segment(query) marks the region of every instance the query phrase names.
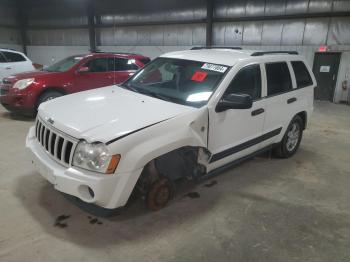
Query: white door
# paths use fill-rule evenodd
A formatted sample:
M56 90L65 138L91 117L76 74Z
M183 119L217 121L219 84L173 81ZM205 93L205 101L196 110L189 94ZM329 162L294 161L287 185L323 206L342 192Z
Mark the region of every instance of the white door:
M235 76L224 93L223 98L229 94L247 94L251 96L254 101L251 109L230 109L223 112L216 112L214 108L209 110L209 132L208 149L213 154L211 158L210 163L207 168L210 171L242 157L250 154L259 149L259 136L261 138L265 115L265 102L261 97L262 90L261 69L260 64L253 64L242 68Z
M266 117L264 125L264 134L270 134L270 138L262 142L261 146L266 146L280 142L289 123L297 110L295 107L298 103L295 89L293 89L293 83L290 71L290 65L286 62L274 62L270 63L266 63L265 66L266 78L267 84L266 108Z

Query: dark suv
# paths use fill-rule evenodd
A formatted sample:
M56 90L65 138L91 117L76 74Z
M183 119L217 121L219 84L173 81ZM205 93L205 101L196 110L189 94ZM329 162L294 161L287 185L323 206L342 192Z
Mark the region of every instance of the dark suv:
M137 54L121 53L91 53L93 54L70 56L40 71L34 71L18 74L4 78L0 88L0 99L1 103L7 110L33 116L35 114L40 103L50 100L63 95L121 83L128 79L137 70L142 67L151 60L147 57Z

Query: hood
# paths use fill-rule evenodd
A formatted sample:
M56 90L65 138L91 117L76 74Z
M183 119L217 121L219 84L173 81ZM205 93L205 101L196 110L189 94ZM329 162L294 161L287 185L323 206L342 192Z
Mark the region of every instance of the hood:
M8 82L12 82L13 83L19 80L24 79L31 78L35 78L50 77L57 74L59 74L62 72L56 72L38 71L26 71L28 72L24 72L13 75L5 78Z
M106 142L143 128L148 127L186 112L198 109L169 102L130 91L117 86L111 86L65 96L42 104L39 109L39 117L46 121L50 118L54 121L53 126L59 130L73 137L80 139L84 139L90 142Z

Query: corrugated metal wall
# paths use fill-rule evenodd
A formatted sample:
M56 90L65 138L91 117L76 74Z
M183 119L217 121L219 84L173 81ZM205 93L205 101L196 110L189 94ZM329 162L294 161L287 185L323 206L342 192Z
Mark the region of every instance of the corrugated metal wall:
M13 1L6 0L2 0L1 2L0 0L0 47L6 47L18 49L18 45L21 43L19 31L16 27L18 25L16 17L17 17L16 10L13 4Z
M314 53L320 45L329 45L334 50L341 50L346 58L349 58L350 34L350 0L214 0L213 45L224 46L234 46L241 45L246 48L268 50L297 50L306 56L310 64L312 64ZM96 29L96 43L99 49L105 51L122 51L139 52L154 57L164 52L188 48L197 45L206 45L206 0L190 0L184 1L162 0L130 0L126 1L104 0L91 0L94 4ZM29 30L27 31L28 53L37 61L43 63L49 63L74 52L81 53L86 52L89 48L89 36L87 13L87 0L27 0L25 10L28 17ZM20 36L16 26L16 13L13 7L13 1L7 0L0 0L0 45L9 44L20 44ZM338 87L339 93L341 82L346 74L350 74L350 61L342 58ZM40 54L40 49L54 55L46 57ZM336 101L341 100L341 95L337 94Z
M288 19L268 21L231 22L222 22L214 24L213 35L213 44L226 46L235 45L321 45L343 45L350 44L350 17L336 17L334 18L319 18L297 19Z
M339 13L350 12L350 1L330 0L216 0L214 8L213 45L319 45L323 44L336 45L343 45L350 44L350 16L338 17ZM162 46L204 45L205 40L206 0L175 1L165 0L161 1L151 0L145 1L135 0L123 1L101 0L95 2L96 22L98 27L96 36L98 45L124 45L147 46L157 45ZM33 29L28 32L29 45L36 45L63 46L68 45L88 45L86 8L84 0L68 1L51 0L49 5L39 1L34 6L30 5L28 11L29 26ZM327 17L321 17L303 18L308 15L313 16L323 14ZM66 9L69 1L69 11ZM71 30L66 28L76 28ZM55 27L60 29L51 29Z

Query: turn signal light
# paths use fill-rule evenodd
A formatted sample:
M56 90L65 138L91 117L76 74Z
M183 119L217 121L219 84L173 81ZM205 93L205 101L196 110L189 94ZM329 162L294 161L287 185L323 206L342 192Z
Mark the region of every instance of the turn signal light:
M121 156L121 155L117 154L119 155L113 155L108 166L107 171L106 169L106 174L113 174L115 171L119 163Z

